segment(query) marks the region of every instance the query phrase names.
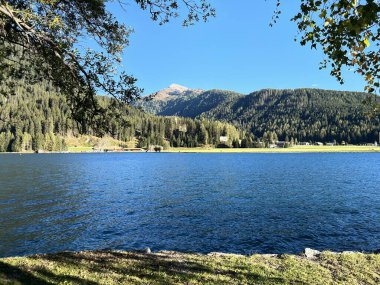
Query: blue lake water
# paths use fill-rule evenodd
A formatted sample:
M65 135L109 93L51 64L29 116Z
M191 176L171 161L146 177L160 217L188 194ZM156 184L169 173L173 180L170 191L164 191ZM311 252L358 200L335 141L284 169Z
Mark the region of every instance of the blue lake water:
M380 248L380 154L371 153L329 154L325 153L287 154L221 154L110 153L106 154L52 154L28 155L6 154L0 155L0 256L10 256L71 250L114 249L141 249L149 246L152 250L173 250L205 253L215 251L239 253L299 253L306 247L338 251L347 250L373 251Z

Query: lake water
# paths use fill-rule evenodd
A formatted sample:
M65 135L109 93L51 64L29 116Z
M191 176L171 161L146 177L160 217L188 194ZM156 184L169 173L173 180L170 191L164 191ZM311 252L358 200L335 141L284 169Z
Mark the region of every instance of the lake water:
M150 247L153 251L160 250L196 251L205 253L215 251L239 253L299 253L306 247L338 251L347 250L375 250L380 248L380 153L332 154L221 154L109 153L105 154L32 154L28 155L6 154L0 155L0 256L10 256L71 250L114 249L139 249Z

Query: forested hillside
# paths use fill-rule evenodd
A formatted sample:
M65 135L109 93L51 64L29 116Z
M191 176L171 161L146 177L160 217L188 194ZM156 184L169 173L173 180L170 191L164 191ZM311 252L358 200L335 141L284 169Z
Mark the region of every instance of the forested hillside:
M152 145L179 147L192 147L208 145L219 146L221 137L227 137L227 142L223 142L221 146L246 147L260 146L257 142L273 143L278 140L293 142L301 141L328 142L336 140L339 144L344 141L353 144L373 142L378 138L379 126L379 117L372 118L367 115L367 106L361 103L367 94L360 93L307 89L285 90L264 90L245 95L229 91L217 90L204 91L197 89L191 89L175 84L153 95L152 100L140 102L139 106L160 116L144 112L137 108L127 105L121 105L109 97L97 96L96 99L107 113L95 118L96 124L100 129L95 128L85 120L74 120L69 100L47 80L33 75L37 74L25 59L13 58L20 66L19 72L11 72L3 67L0 76L0 152L11 151L34 151L39 150L58 151L67 149L68 137L77 137L83 134L95 136L108 136L122 143L127 142L138 147L146 147Z
M152 100L144 102L140 105L148 112L159 115L166 116L174 116L172 115L194 118L219 106L226 103L231 102L243 96L242 94L221 90L213 90L202 92L192 92L191 89L185 93L180 93L176 96L167 97L162 95L161 91L156 95L152 97Z
M11 151L24 151L39 150L58 151L66 149L67 136L79 136L81 128L78 123L71 118L71 110L64 96L47 81L43 80L33 84L8 76L0 84L0 152ZM105 126L103 134L124 142L136 141L138 147L145 147L151 145L171 146L176 147L180 146L193 147L209 144L214 145L219 144L220 135L228 135L230 141L239 139L239 131L231 125L224 123L210 121L206 119L196 119L173 117L160 117L145 113L133 107L125 105L119 109L119 116L106 116L102 122ZM108 97L99 97L100 105L107 107L116 102ZM91 128L87 127L86 134L97 135Z
M363 93L312 89L278 90L267 89L256 92L244 96L233 92L220 90L212 90L197 94L185 95L178 96L164 103L153 97L152 101L142 103L142 107L148 110L156 110L155 113L159 115L175 115L196 118L206 118L212 120L219 120L231 123L237 127L252 134L254 138L267 140L310 141L330 142L335 140L340 143L344 141L350 143L356 144L375 141L378 137L379 127L379 117L368 116L369 110L363 102L367 95Z

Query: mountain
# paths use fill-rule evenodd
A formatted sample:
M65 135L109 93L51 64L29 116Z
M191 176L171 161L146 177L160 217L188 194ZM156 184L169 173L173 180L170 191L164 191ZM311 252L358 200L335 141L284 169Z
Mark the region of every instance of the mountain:
M172 100L180 96L185 96L195 93L193 94L198 94L202 92L204 90L194 90L187 87L176 84L171 84L168 88L158 91L154 96L156 100L163 101L167 101Z
M166 107L171 105L171 102L175 102L179 98L185 98L199 95L204 91L200 89L192 89L176 84L171 84L169 87L159 91L145 98L144 103L144 108L147 112L155 114L161 110L166 108Z
M204 118L223 121L230 123L241 129L251 133L257 138L261 138L269 136L274 136L281 140L288 140L292 139L300 141L317 141L326 142L335 140L339 142L343 141L353 143L373 142L378 138L379 126L379 117L371 118L367 115L370 108L361 102L369 95L365 93L314 89L289 89L283 90L265 89L245 95L230 91L220 90L213 90L174 96L164 102L153 94L150 101L140 103L143 109L154 114L169 116L173 115L194 118Z

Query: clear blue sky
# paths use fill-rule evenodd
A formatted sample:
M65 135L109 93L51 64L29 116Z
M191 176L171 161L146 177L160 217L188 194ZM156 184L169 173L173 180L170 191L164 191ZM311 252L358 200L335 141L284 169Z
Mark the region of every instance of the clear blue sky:
M216 18L211 18L208 23L199 23L192 27L185 28L181 26L181 20L175 20L168 24L161 26L151 20L148 13L139 9L134 1L130 0L125 12L117 4L112 4L111 9L121 21L135 30L130 39L130 45L126 50L123 57L123 65L127 72L138 78L138 86L145 89L144 95L164 88L173 83L184 85L193 88L210 89L214 88L232 90L246 94L264 88L316 88L359 91L363 91L364 81L358 76L348 70L345 74L346 83L342 85L329 75L329 70L319 70L319 63L323 58L323 54L319 51L312 50L308 47L302 47L293 40L297 32L295 24L289 20L296 12L300 1L283 1L282 9L283 13L278 23L273 28L268 27L276 4L274 0L238 0L234 1L228 0L211 1L218 12Z

